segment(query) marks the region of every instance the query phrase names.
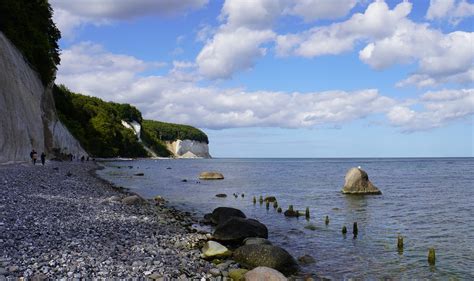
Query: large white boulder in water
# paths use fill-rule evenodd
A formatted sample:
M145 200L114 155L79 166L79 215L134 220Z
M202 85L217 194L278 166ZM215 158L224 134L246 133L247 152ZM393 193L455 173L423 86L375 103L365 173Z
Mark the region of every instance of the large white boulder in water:
M368 194L381 194L381 191L370 182L368 175L365 171L359 168L351 168L346 174L345 179L345 183L342 192L345 194L357 194L361 195Z

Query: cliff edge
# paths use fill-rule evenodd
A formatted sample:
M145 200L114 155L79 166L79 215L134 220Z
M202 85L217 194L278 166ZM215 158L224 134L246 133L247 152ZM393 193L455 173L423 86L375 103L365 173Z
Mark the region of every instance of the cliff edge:
M30 152L33 148L39 153L44 151L49 158L58 153L78 155L88 155L79 143L69 132L59 120L56 113L52 91L52 84L45 88L42 83L38 74L29 65L21 53L1 31L0 33L0 152L0 163L28 161Z

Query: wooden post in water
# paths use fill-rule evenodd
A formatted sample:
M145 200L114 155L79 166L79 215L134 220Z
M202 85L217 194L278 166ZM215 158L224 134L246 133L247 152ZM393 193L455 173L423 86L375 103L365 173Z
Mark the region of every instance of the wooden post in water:
M263 204L263 200L264 201L262 196L260 196L259 199L259 203L262 204Z
M329 218L327 215L325 218L325 225L328 225L329 223Z
M268 200L267 202L266 200L266 209L269 210L269 205L270 205Z
M276 208L274 209L278 208L278 204L276 200L273 204L273 208Z
M358 229L357 222L354 222L353 227L353 234L355 238L358 234Z
M431 265L435 265L436 256L435 255L435 249L433 248L429 248L428 259L428 263Z
M253 199L253 203L255 206L256 202L256 197L254 195Z
M346 226L343 226L342 229L342 234L345 235L346 235L347 231L347 230Z
M288 210L293 211L295 211L293 209L293 205L289 205L289 206Z
M307 207L305 211L305 215L306 219L309 219L310 218L310 214L309 207Z
M403 251L404 244L403 237L400 235L398 235L397 240L397 247L399 252Z
M280 207L278 207L277 212L280 213L282 212L282 208Z

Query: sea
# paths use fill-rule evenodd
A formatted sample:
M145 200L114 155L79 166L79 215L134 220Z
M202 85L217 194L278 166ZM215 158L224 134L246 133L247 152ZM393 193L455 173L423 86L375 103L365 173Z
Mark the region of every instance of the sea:
M283 247L296 258L305 255L311 255L316 262L301 267L302 272L333 280L414 280L474 280L474 158L432 158L270 159L229 159L196 159L142 160L103 162L105 169L98 171L99 176L148 198L161 195L174 207L191 213L198 218L218 207L223 206L238 208L250 218L254 218L265 224L269 231L269 240L275 245ZM358 196L341 194L346 172L351 168L359 166L367 172L372 183L382 191L382 195ZM310 210L310 217L288 218L274 209L258 202L260 196L275 196L284 211L290 205L301 211ZM208 181L199 180L198 175L204 171L217 171L224 174L225 180ZM430 247L435 249L436 262L433 266L429 264L427 258ZM403 250L397 249L397 236L402 236L404 240ZM358 226L358 235L354 238L352 231L354 221ZM344 236L341 231L344 225L349 232ZM227 194L226 198L215 197L219 193ZM145 176L134 176L141 171ZM330 224L324 223L327 215ZM252 203L255 195L257 203Z

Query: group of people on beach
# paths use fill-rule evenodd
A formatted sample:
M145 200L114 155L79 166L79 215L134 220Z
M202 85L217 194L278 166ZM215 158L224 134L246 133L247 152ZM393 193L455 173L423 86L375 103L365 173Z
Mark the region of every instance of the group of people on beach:
M33 149L30 153L30 157L32 161L33 165L36 165L37 157L37 152ZM46 155L43 151L40 156L41 162L43 166L45 165Z
M32 149L32 150L30 153L30 157L33 164L34 165L36 165L38 154L35 150L36 149ZM41 162L43 166L45 165L46 157L46 155L43 151L40 156ZM80 159L81 162L88 161L90 160L89 156L85 157L87 156L82 155L78 160ZM76 158L73 154L69 153L67 156L67 158L71 161L73 161L74 158ZM91 159L94 161L95 161L95 159Z

